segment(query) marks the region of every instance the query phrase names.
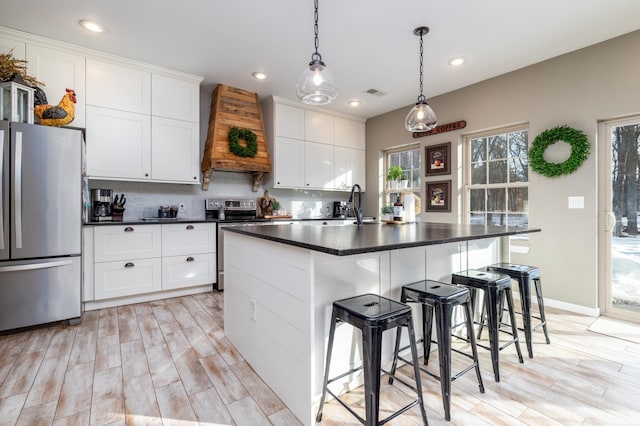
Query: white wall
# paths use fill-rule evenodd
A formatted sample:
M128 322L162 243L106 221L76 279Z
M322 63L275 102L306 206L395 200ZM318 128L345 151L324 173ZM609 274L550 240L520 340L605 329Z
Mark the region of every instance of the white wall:
M639 113L640 71L640 30L620 37L427 100L438 116L440 124L466 119L467 127L463 130L421 138L422 147L452 141L453 171L451 177L456 198L452 200L452 213L423 213L423 220L437 222L456 222L460 220L462 209L462 182L460 154L464 134L520 123L529 123L529 144L541 131L563 124L585 131L591 143L591 155L574 174L552 179L530 172L529 202L530 226L542 228L542 232L530 235L530 252L525 255L514 255L512 260L539 266L543 275L544 296L548 298L593 309L598 308L597 258L598 234L597 177L597 127L599 121ZM412 141L412 137L404 128L404 119L411 105L404 108L367 120L367 186L370 190L365 199L366 212L379 209L375 188L380 188L382 150ZM585 209L568 209L568 196L585 196ZM441 180L449 177L438 176L428 180Z

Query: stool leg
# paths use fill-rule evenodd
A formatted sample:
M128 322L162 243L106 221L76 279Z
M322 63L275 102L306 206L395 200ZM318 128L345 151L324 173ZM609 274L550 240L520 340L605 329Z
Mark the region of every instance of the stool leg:
M548 333L546 320L545 313L544 304L540 279L536 278L534 281L539 311L544 333L546 339L546 343L550 345L550 341Z
M485 392L482 380L479 364L479 360L477 350L476 342L473 330L473 315L470 301L463 303L463 307L465 312L468 340L469 339L472 352L473 359L475 364L475 369L478 381L480 393L484 393Z
M423 362L426 366L429 360L430 354L431 345L432 337L432 327L433 311L433 307L424 303L422 304L423 326Z
M496 287L490 287L485 290L485 305L487 309L489 336L490 351L495 380L496 382L500 382L499 367L499 326L498 321L499 295Z
M412 356L412 363L414 368L414 372L416 385L417 398L419 403L424 426L428 426L428 422L426 413L422 396L422 390L420 372L419 361L416 343L414 327L410 318L407 324Z
M365 400L365 421L367 426L371 426L378 425L379 421L380 380L381 364L382 329L379 327L365 327L362 331L363 345L363 353ZM415 336L414 338L414 346L415 344Z
M316 418L317 423L321 421L323 412L323 408L326 398L328 378L329 374L331 357L332 350L337 320L335 308L332 311L331 323L330 324L330 330L327 351L325 366L325 371L323 381L323 390Z
M450 420L451 378L451 339L452 305L444 303L435 306L436 324L436 329L438 342L439 364L441 390L446 420Z
M523 363L523 359L519 343L519 340L517 336L517 325L515 319L515 314L513 305L514 305L513 301L512 292L510 288L504 289L507 300L508 307L512 329L513 336L515 340L515 345L519 360L520 363Z
M396 372L398 358L401 338L401 335L402 327L397 327L396 332L396 337L394 353L394 357L388 381L389 385L393 384L395 372Z
M480 339L483 331L484 323L486 320L486 308L484 300L482 302L482 307L480 311L480 319L479 328L477 334L477 338Z
M531 296L530 279L527 277L518 280L521 299L521 304L524 334L529 358L533 358L532 339L531 316Z

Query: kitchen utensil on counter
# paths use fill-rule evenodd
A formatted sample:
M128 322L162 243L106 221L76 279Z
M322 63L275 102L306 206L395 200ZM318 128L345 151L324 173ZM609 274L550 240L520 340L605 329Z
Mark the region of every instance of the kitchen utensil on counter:
M96 222L111 221L113 220L113 212L112 197L113 191L110 189L91 189L91 199L93 210L91 220Z

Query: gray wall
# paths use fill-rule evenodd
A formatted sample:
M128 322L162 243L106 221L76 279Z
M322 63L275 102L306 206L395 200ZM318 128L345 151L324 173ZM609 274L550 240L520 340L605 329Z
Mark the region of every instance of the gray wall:
M552 179L530 172L529 202L530 226L542 228L542 232L530 235L530 253L513 255L511 260L539 266L543 274L545 298L594 309L598 307L597 253L598 246L597 165L597 130L599 121L640 113L640 79L637 74L640 69L640 31L629 34L446 94L428 100L438 116L440 124L465 119L468 126L462 130L421 138L422 146L452 141L453 168L451 177L455 194L451 213L422 213L422 220L437 222L461 222L462 198L461 142L464 134L520 123L528 123L530 144L540 132L558 125L566 125L585 131L592 145L591 155L577 171L571 175ZM373 188L382 188L382 151L390 147L412 142L412 136L403 128L404 119L412 105L367 120L367 193L365 211L377 211L380 200ZM568 209L568 196L584 196L585 209ZM439 180L443 177L432 177L428 180Z

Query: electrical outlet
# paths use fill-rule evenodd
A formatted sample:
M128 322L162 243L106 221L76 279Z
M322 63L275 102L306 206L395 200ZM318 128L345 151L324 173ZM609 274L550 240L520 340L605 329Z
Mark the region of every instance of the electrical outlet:
M178 205L178 210L180 213L184 213L186 209L185 204L184 202L180 202Z
M250 319L254 322L256 322L256 301L252 299L250 299Z

